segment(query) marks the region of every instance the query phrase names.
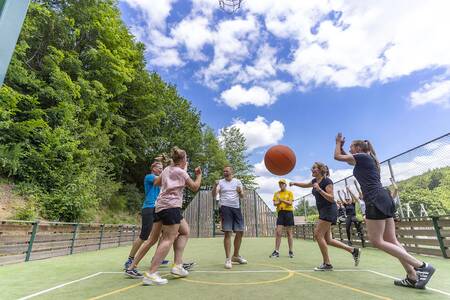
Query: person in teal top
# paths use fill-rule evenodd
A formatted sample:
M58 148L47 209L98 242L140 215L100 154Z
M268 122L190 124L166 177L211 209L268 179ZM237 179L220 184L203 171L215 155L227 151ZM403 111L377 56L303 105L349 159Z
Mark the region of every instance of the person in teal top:
M163 164L159 161L155 161L151 166L151 173L146 175L144 179L144 185L145 197L141 212L142 220L142 225L140 234L138 238L134 242L127 261L124 265L124 271L129 275L133 277L141 277L136 268L128 269L133 263L134 257L145 241L148 239L153 227L153 223L158 221L154 220L155 212L154 213L156 201L160 191L160 181L158 176L160 175L163 169Z

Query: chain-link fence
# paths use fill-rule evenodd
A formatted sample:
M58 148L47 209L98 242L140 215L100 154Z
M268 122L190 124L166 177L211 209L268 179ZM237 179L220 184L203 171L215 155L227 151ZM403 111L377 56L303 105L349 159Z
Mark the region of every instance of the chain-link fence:
M447 134L411 149L381 162L381 181L384 187L388 188L393 196L398 208L398 212L401 217L419 217L431 215L444 215L450 213L450 133ZM338 190L344 198L348 187L354 195L358 196L355 179L352 175L334 182L335 199L339 199ZM297 204L297 209L303 212L306 217L317 212L314 205L315 201L312 193L299 198Z

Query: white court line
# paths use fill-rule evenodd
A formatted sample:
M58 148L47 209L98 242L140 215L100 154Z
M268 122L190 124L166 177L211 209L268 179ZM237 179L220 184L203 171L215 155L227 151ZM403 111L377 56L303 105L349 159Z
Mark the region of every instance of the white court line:
M19 300L23 300L32 298L65 286L78 282L103 274L123 274L123 272L119 272L100 272L69 282L41 291L19 299ZM216 270L218 271L210 270L193 270L192 273L221 273L225 274L246 273L286 273L286 270L242 270L238 271ZM367 272L375 274L384 277L394 279L398 279L398 278L379 272L367 269L340 269L331 271L333 272ZM445 295L450 297L450 293L433 288L427 287L426 289L431 291ZM300 269L296 270L290 270L293 272L309 272L322 273L309 269Z
M398 278L382 273L376 271L370 270L366 270L369 272L381 276L393 279L395 280L400 278ZM448 292L443 291L436 289L428 287L426 287L426 290L430 290L436 292L450 297L450 293Z
M71 284L85 280L99 275L103 273L104 272L97 272L99 273L92 274L88 276L72 281L65 283L59 285L42 291L29 295L25 297L20 298L19 300L23 300L32 298L40 295L54 290Z

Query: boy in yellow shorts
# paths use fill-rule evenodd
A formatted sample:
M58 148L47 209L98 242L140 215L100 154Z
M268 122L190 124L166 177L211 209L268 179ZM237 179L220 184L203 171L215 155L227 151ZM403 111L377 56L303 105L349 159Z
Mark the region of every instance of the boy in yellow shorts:
M273 252L269 257L279 257L279 251L283 229L286 228L289 250L289 257L292 258L294 257L293 251L293 235L294 217L293 212L294 208L293 205L294 197L292 192L286 189L287 183L285 179L280 179L278 183L279 183L280 190L275 193L273 199L273 203L276 207L278 216L277 221L276 233L275 248Z

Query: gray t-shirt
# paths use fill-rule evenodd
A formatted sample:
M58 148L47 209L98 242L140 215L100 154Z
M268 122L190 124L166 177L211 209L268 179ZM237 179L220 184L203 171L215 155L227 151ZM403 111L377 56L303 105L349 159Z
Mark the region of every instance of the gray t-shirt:
M234 178L230 181L225 180L227 179L223 179L219 180L219 184L218 185L219 189L220 201L220 206L225 206L229 207L238 208L240 207L239 195L237 191L237 187L240 187L242 190L242 184L240 180L235 178Z

